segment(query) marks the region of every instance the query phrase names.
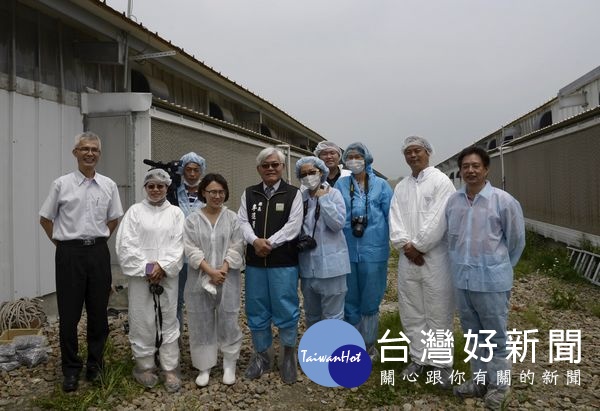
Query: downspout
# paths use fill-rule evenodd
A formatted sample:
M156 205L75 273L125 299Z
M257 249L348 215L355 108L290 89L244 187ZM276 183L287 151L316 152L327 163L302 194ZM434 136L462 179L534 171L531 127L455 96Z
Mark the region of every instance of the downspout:
M502 141L500 147L501 170L501 178L502 190L506 191L505 171L504 166L503 145L504 147L504 127L502 127L502 131L501 135Z
M287 154L287 160L286 158L287 167L286 165L287 171L287 183L291 185L291 146L288 144L278 144L277 147L284 150Z

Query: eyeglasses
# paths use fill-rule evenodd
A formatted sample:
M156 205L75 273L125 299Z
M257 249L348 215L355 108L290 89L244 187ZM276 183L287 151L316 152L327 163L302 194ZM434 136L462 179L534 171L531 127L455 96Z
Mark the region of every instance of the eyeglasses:
M100 149L96 147L78 147L77 150L81 153L88 153L90 152L94 154L98 154L100 151Z
M309 171L305 173L300 173L300 178L303 178L309 175L315 175L320 172L319 171L319 170L314 169Z
M206 193L213 197L223 197L226 195L226 191L224 190L205 190Z
M147 184L146 186L149 190L153 190L156 189L161 190L165 188L167 186L164 184Z
M261 168L265 170L267 170L270 168L277 169L278 167L284 163L277 162L273 162L271 163L264 163L260 164Z

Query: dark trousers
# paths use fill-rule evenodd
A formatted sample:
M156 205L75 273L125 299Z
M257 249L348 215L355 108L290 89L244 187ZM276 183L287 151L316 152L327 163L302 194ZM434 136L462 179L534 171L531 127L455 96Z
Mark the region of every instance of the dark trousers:
M87 368L101 368L103 364L103 350L108 334L107 306L112 281L109 250L107 244L103 243L89 246L67 245L58 243L55 256L57 301L58 305L61 360L63 375L79 375L82 368L82 361L78 354L78 336L77 329L84 304L87 312Z

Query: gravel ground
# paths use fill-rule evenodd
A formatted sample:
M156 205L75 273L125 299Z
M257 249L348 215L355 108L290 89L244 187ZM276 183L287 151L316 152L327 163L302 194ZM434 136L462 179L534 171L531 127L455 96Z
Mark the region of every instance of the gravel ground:
M567 284L543 275L531 275L514 283L509 327L519 330L538 328L536 354L536 363L532 365L530 354L524 362L513 366L513 398L508 409L600 409L600 317L592 314L590 307L600 301L600 288L586 284ZM196 370L191 368L186 332L183 338L182 371L184 385L180 392L168 395L160 385L131 400L112 399L111 408L116 411L140 409L164 410L181 409L241 409L264 410L329 409L350 409L347 400L349 396L361 400L363 389L325 388L312 382L300 372L298 382L290 386L281 383L277 371L265 375L257 381L248 381L242 377L251 354L251 340L242 314L244 337L241 355L238 365L238 380L234 386L226 386L221 383L222 371L219 366L213 369L209 386L201 389L194 385ZM31 369L23 367L0 375L0 409L35 409L31 402L33 398L46 397L59 388L61 383L57 328L54 321L43 328L53 352L47 362ZM381 410L483 409L483 402L479 400L460 401L447 394L427 393L398 396L394 406L370 407ZM578 365L562 362L548 363L548 329L582 329L581 361ZM122 313L115 317L110 317L111 339L117 352L129 352L128 342L123 329L127 314ZM576 293L577 303L576 309L557 310L550 308L548 301L555 288ZM557 384L543 384L542 375L545 370L557 372ZM535 372L533 385L519 382L519 375L522 370ZM567 384L566 372L580 371L580 385ZM397 310L397 304L392 301L385 301L382 311ZM89 384L82 380L79 392L89 390ZM390 286L394 288L395 275L390 275ZM378 382L381 376L372 374L371 378ZM84 330L86 321L82 321L80 331Z

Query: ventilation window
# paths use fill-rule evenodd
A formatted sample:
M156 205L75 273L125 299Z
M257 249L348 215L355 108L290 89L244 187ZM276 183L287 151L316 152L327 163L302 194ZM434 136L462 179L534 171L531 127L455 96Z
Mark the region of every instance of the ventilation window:
M224 117L222 109L215 103L210 101L209 106L209 115L214 118L221 120L224 120Z
M497 146L496 140L494 139L493 139L488 142L488 146L487 149L490 150L495 149Z
M268 126L264 125L266 124L261 124L260 127L260 134L270 137L272 137L272 135L271 131Z
M540 129L548 126L552 125L552 112L550 111L548 111L544 113L540 119L539 126Z

